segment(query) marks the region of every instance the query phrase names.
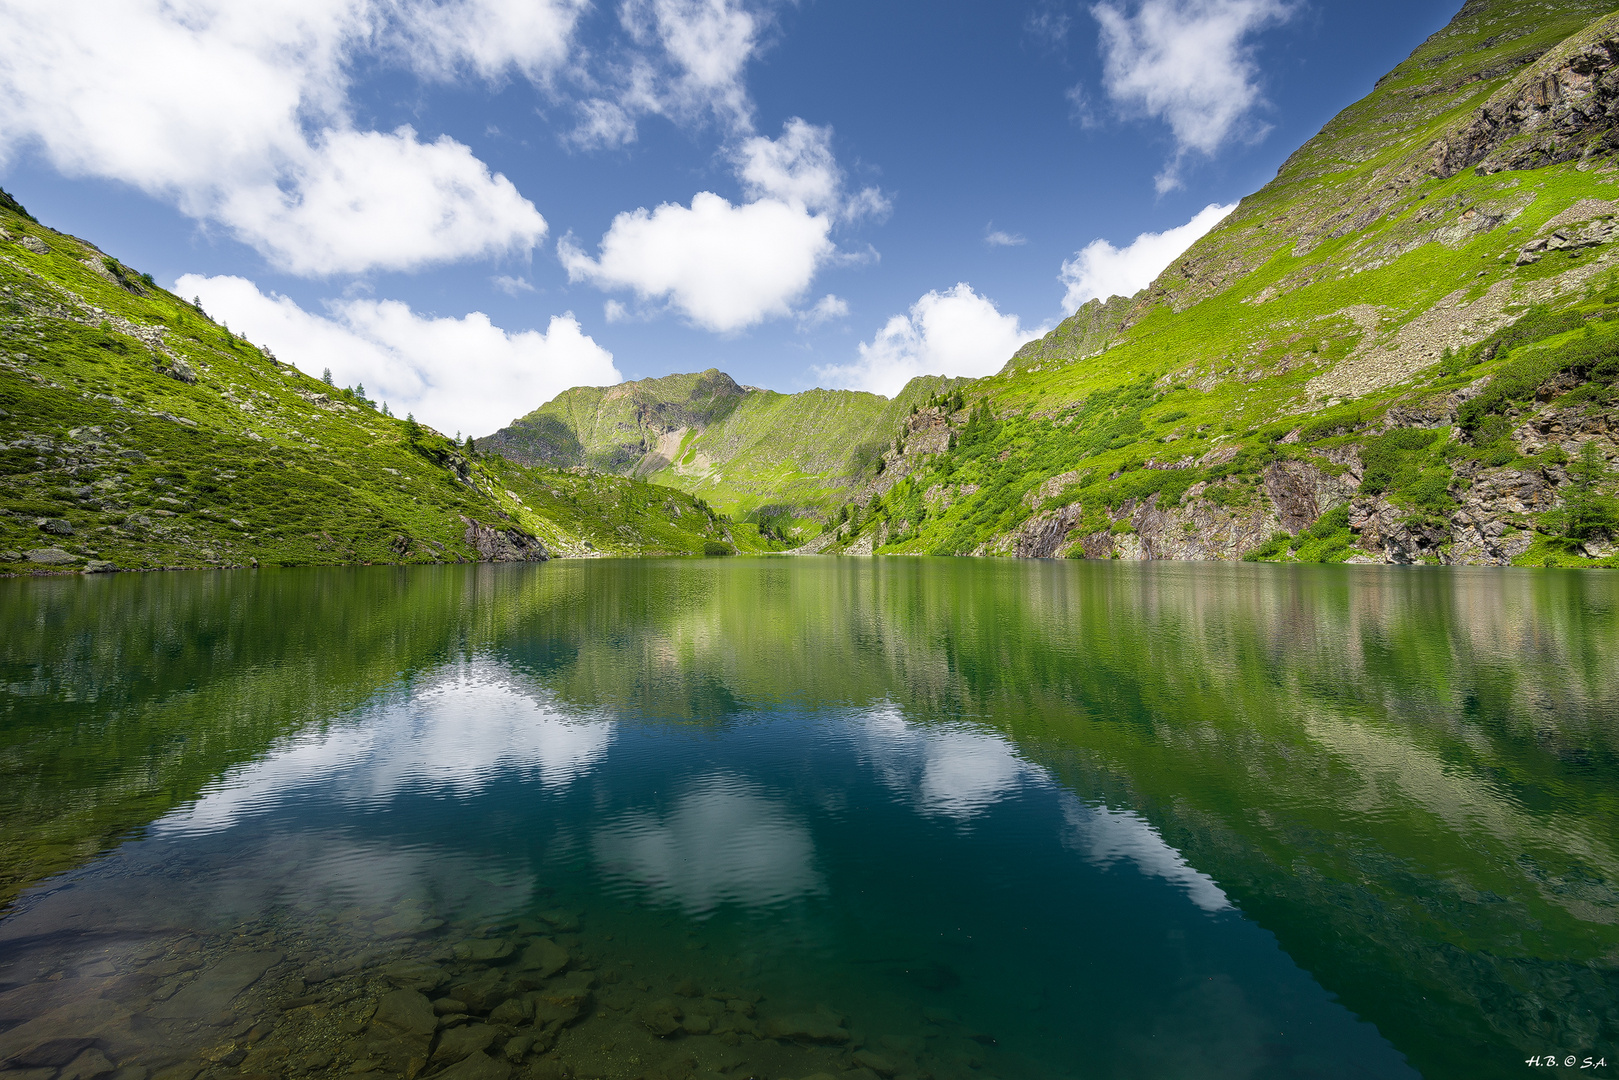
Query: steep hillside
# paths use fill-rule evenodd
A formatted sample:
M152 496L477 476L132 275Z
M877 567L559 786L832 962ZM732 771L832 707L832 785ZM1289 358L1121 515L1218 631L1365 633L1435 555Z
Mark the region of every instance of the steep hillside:
M1619 514L1611 496L1610 463L1619 453L1613 384L1619 371L1619 280L1612 242L1619 233L1619 16L1581 0L1470 0L1452 22L1288 159L1277 176L1135 298L1094 302L953 403L913 414L882 475L843 508L815 549L1134 558L1250 558L1410 562L1611 564Z
M358 388L340 389L308 377L211 321L205 314L89 244L42 226L8 195L0 194L0 572L322 563L532 560L555 554L697 553L757 545L757 530L733 528L698 499L638 480L574 474L483 457L412 421L382 415Z
M738 385L728 375L712 369L701 373L640 380L609 387L579 387L567 391L493 435L475 441L477 446L523 463L587 469L642 477L696 494L732 516L823 515L855 494L872 475L913 405L954 383L939 377L913 379L895 399L854 391L812 390L790 395Z

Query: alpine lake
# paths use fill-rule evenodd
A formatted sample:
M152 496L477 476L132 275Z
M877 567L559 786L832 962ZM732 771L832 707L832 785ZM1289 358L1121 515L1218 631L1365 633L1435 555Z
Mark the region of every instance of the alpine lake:
M991 1080L1610 1076L1619 1071L1619 575L1552 571L913 559L769 558L178 573L0 581L0 1075L38 1080L185 1080L254 1077L643 1080Z

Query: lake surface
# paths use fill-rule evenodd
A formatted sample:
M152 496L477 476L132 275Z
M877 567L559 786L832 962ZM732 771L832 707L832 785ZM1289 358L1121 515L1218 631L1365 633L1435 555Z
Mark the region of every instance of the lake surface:
M0 1020L0 1061L27 1078L430 1077L1034 1080L1074 1078L1496 1077L1523 1074L1532 1055L1599 1077L1619 1069L1619 575L1454 569L913 560L765 559L134 575L0 582Z

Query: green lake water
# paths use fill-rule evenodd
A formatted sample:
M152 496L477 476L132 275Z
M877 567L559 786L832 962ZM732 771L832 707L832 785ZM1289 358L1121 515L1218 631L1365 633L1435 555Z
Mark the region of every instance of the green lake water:
M1619 575L1426 568L1070 563L927 559L758 559L139 575L0 581L0 1076L153 1080L237 1077L645 1078L652 1080L1478 1077L1619 1072Z

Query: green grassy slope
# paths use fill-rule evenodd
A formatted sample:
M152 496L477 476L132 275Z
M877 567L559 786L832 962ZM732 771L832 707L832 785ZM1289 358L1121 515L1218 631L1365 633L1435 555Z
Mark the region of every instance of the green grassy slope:
M1604 462L1619 455L1612 407L1619 280L1610 242L1619 232L1619 173L1607 151L1614 137L1619 21L1592 3L1471 0L1454 20L1286 162L1275 181L1253 195L1135 299L1093 305L966 392L966 408L919 418L951 428L954 451L894 456L897 467L859 495L831 550L1142 557L1585 563L1610 560L1613 505ZM1576 462L1588 442L1601 461Z
M758 547L695 498L633 480L583 476L469 454L435 431L380 414L361 397L302 375L83 241L43 228L8 196L0 204L0 572L273 564L464 561L493 557L469 531L469 521L480 523L486 540L538 538L554 554L702 553L709 545Z
M893 399L856 391L813 390L789 395L739 385L722 372L710 371L635 381L611 387L576 387L491 435L476 441L478 447L518 461L642 476L696 494L733 517L806 517L824 514L870 479L912 405L954 383L942 377L916 378Z

